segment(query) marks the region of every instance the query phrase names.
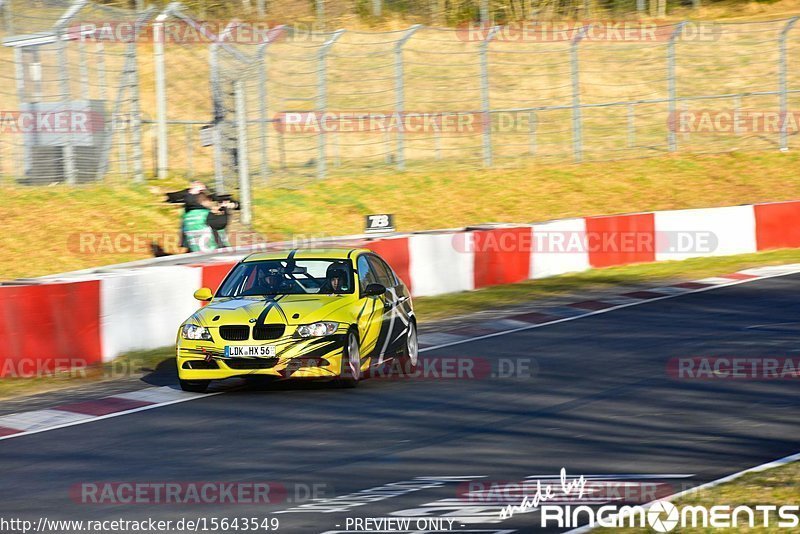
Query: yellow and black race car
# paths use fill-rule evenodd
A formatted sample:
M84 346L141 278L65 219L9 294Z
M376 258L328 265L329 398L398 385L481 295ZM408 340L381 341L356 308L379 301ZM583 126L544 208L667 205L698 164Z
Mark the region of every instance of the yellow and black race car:
M186 391L204 392L211 380L264 375L280 378L330 378L347 387L354 387L370 369L393 367L409 373L415 370L418 358L416 321L409 292L388 264L376 254L366 249L310 249L253 254L240 261L226 276L215 295L206 287L195 292L195 299L210 302L190 317L179 327L177 339L177 366L181 387Z

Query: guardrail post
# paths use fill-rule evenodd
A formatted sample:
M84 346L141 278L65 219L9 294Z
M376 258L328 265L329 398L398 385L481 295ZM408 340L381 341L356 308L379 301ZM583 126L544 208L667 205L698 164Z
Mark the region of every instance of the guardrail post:
M405 170L405 155L404 151L405 147L405 136L404 127L405 123L403 115L405 111L404 106L405 102L404 93L404 73L403 50L404 45L413 35L417 31L423 27L422 25L414 25L406 31L400 39L395 44L394 50L395 54L395 110L399 117L399 127L396 134L396 149L397 153L396 157L398 170Z
M572 119L573 141L573 150L574 160L578 162L582 161L583 154L582 131L582 115L580 101L579 70L578 55L578 44L585 36L590 26L589 24L581 28L578 33L571 41L570 46L571 79L572 91Z
M668 150L674 153L677 149L677 140L675 130L677 126L676 107L677 100L676 79L675 41L677 37L682 31L687 22L686 20L678 23L669 38L667 45L667 63L668 103L668 118L667 122L668 130Z
M788 106L787 97L788 87L787 72L788 68L787 45L787 34L800 18L800 17L792 17L786 24L782 30L779 39L779 85L780 127L780 135L779 146L781 151L788 151L788 143L787 120Z
M236 80L234 83L237 132L237 165L239 177L239 191L241 207L240 216L241 223L246 226L251 225L252 217L251 196L248 157L247 128L247 118L243 85L242 80Z
M325 128L323 117L327 107L327 54L332 45L344 34L345 30L339 29L328 40L324 42L318 53L318 61L319 65L318 70L317 97L316 107L319 114L318 122L320 129L317 139L318 149L317 174L317 179L324 179L327 173L326 156L326 141Z
M485 167L491 167L493 163L492 144L492 135L491 128L492 124L490 112L490 97L489 92L490 88L488 68L488 48L489 44L499 30L501 26L493 26L488 33L486 37L480 44L480 69L481 103L483 135L483 159Z

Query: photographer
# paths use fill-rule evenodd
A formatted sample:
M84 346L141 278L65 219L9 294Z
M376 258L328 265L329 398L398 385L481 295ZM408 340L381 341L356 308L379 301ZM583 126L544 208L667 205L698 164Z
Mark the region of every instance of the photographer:
M188 195L182 222L182 228L185 239L185 243L190 252L206 252L229 246L226 235L225 229L228 223L228 210L236 206L229 199L219 203L214 200L210 192L206 188L195 193Z
M188 188L180 191L167 193L167 202L175 204L183 203L184 211L181 222L181 246L192 252L206 252L229 246L226 234L230 211L238 209L238 203L233 200L230 195L213 195L202 182L192 182ZM156 252L156 256L163 255Z

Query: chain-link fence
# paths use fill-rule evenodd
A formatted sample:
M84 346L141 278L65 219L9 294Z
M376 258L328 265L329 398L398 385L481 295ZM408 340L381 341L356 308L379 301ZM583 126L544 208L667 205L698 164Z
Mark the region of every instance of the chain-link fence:
M0 175L28 184L47 184L55 182L82 183L97 181L110 174L142 179L140 108L140 83L135 34L147 24L153 10L133 11L104 6L81 0L71 2L61 1L2 0L2 45L0 55L4 82L0 94L3 103L2 134L0 138ZM90 39L94 22L108 20L127 26L133 35L128 41Z
M800 36L795 19L736 23L611 21L522 23L499 26L478 23L445 28L417 25L381 32L322 30L304 25L279 25L258 20L210 22L174 2L156 12L103 7L81 0L5 1L2 5L4 39L0 54L6 83L0 93L8 110L49 112L65 106L100 118L100 126L89 135L3 133L0 142L1 175L26 183L82 182L117 176L132 180L174 174L213 180L219 190L237 191L240 183L298 186L334 173L368 173L378 169L401 170L438 162L488 167L530 161L567 162L645 157L679 151L712 152L752 149L789 149L797 144L799 76L795 67ZM121 29L140 26L133 39Z

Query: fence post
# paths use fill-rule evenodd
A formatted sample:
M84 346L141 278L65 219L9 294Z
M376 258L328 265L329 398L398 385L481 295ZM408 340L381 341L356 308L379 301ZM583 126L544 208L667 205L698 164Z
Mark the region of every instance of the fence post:
M779 42L780 53L779 60L779 100L780 112L779 116L781 121L780 130L780 151L788 151L787 117L788 109L787 95L788 87L787 72L788 68L787 47L787 35L800 17L792 17L786 24L782 30L780 35Z
M110 155L116 135L120 137L119 153L120 161L120 169L124 177L128 171L127 158L127 150L124 130L118 130L116 126L122 109L123 98L125 94L130 100L130 121L133 163L134 167L134 182L143 182L141 135L141 124L139 92L137 44L139 32L152 14L154 8L150 8L136 18L134 25L135 38L127 45L122 73L118 86L117 94L112 113L112 127L105 137L101 158L97 173L97 180L101 181L108 169ZM100 90L105 96L106 90L104 83Z
M317 24L319 24L321 28L325 28L325 0L315 0L316 16Z
M137 18L134 29L136 37L135 42L128 46L132 54L131 67L131 83L130 87L131 95L131 108L130 137L132 145L132 157L133 163L134 181L138 183L143 183L144 179L142 137L142 127L140 97L140 87L138 57L138 35L142 28L152 16L155 8L149 8Z
M248 160L247 127L247 119L245 103L245 97L241 79L234 82L237 129L237 163L239 178L239 191L241 206L241 212L240 219L242 224L246 226L250 225L252 221L251 193Z
M65 109L70 109L72 105L71 100L69 70L69 63L66 56L66 41L63 32L59 29L58 36L58 60L59 64L61 100ZM75 184L77 180L77 174L75 164L74 146L71 139L67 136L66 141L63 147L63 156L65 179L66 183L70 185Z
M156 17L153 27L153 38L156 98L157 146L157 175L159 179L168 177L168 153L167 120L166 81L164 49L165 34L163 25L171 11L170 5Z
M572 91L572 118L573 140L573 150L574 160L578 162L582 161L583 152L582 139L582 116L580 104L579 70L578 57L578 45L585 35L591 25L587 25L582 27L578 33L572 40L570 44L571 79Z
M8 36L14 35L13 15L11 1L9 0L2 0L2 6L4 21L4 28Z
M267 47L284 33L287 29L285 25L280 25L269 32L265 42L260 44L257 50L256 57L256 62L258 70L259 100L259 124L260 146L261 157L260 162L260 171L262 183L266 184L269 176L268 151L268 137L267 100L268 96L267 91L267 64L266 55Z
M327 54L332 45L338 40L345 31L340 29L335 32L328 40L324 42L318 54L318 80L316 109L319 114L318 122L320 125L320 130L317 137L318 145L317 178L323 180L326 176L327 171L326 160L326 142L325 127L323 119L324 114L327 108L327 75L326 62Z
M667 122L668 128L668 150L674 153L677 149L677 143L675 130L676 128L676 107L677 97L676 93L675 54L675 41L677 37L681 33L686 21L678 23L669 38L667 46L667 63L668 71L667 75L668 89L668 118Z
M417 31L423 27L422 25L414 25L405 32L395 45L394 49L395 53L395 110L399 117L399 122L400 126L397 131L396 144L397 155L396 157L398 170L405 170L405 159L404 146L405 137L404 126L405 122L403 117L405 100L404 95L404 73L403 50L404 45L413 35Z
M69 63L66 56L66 40L65 29L67 25L85 5L88 0L76 0L71 4L69 8L54 25L54 32L57 38L57 51L59 66L60 80L60 87L62 102L66 109L71 109L72 107L70 86ZM67 184L75 184L77 180L77 174L75 164L74 146L72 141L68 136L64 147L64 164L65 180Z
M493 26L488 33L486 37L480 44L479 52L480 54L480 72L481 94L482 121L483 133L483 159L485 167L491 167L493 163L492 144L492 138L491 128L492 124L490 112L490 99L489 92L490 88L488 66L488 48L489 44L499 30L501 26Z
M221 128L224 117L219 76L218 41L213 41L209 47L209 64L211 91L213 112L213 123L212 136L214 159L215 191L218 193L224 193L225 189L223 163L222 138Z
M480 21L482 25L489 23L489 0L481 0L480 7Z

